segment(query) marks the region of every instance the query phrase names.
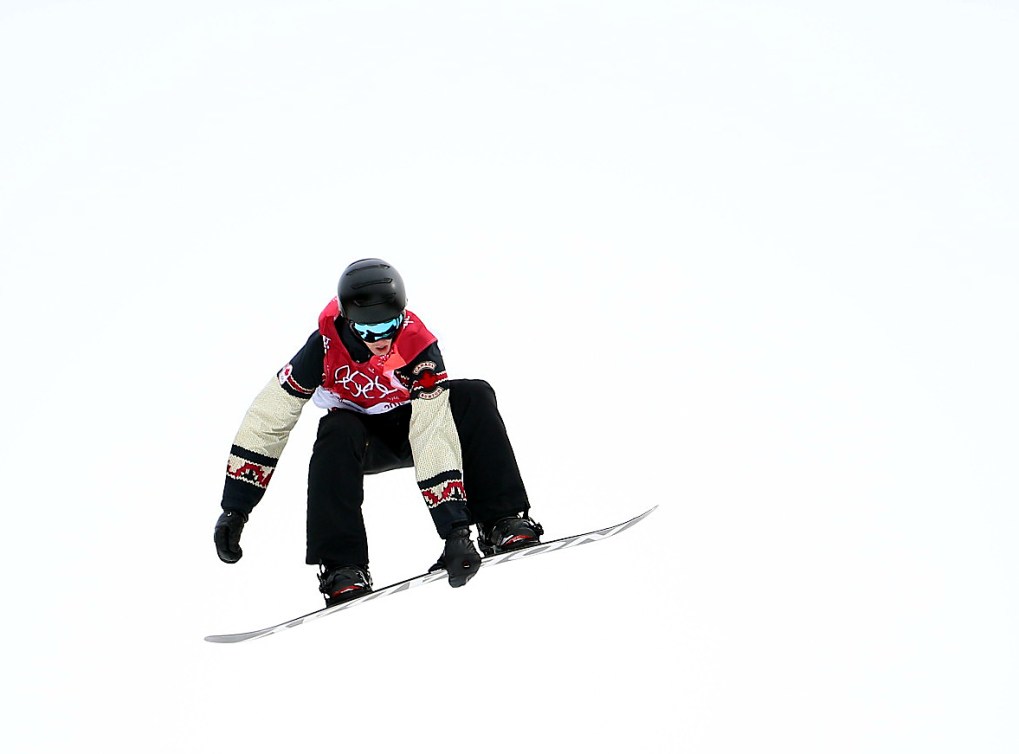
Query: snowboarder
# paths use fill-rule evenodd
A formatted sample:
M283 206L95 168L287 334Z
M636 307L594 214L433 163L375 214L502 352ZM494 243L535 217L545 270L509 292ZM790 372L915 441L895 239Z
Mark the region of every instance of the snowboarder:
M367 540L362 512L364 475L413 466L417 483L444 547L433 569L446 569L451 587L464 586L479 569L481 558L471 539L470 525L478 525L478 544L486 555L535 544L544 530L529 515L529 502L492 387L484 380L448 379L436 338L407 306L404 282L395 267L375 258L355 261L341 275L337 294L319 315L318 327L288 364L273 377L252 403L231 446L219 519L213 536L219 558L229 564L241 559L240 534L252 510L262 498L290 434L309 398L327 413L321 418L309 465L307 504L307 563L319 566L319 586L328 607L372 591Z

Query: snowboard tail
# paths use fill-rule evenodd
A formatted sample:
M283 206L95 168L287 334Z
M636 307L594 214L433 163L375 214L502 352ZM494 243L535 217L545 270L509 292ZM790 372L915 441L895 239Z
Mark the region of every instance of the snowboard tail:
M349 601L321 609L282 623L254 631L206 636L204 640L215 643L238 643L274 634L322 617L386 596L405 591L418 586L447 578L446 570L438 570L407 579L370 592ZM623 523L586 533L566 537L484 557L481 563L482 568L513 561L606 539L630 528L653 512L657 506Z

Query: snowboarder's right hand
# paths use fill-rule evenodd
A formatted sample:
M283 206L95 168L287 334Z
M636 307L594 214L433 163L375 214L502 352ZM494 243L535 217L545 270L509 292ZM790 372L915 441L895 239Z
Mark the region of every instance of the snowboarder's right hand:
M449 584L453 587L459 587L464 585L476 574L480 567L482 559L471 539L469 528L465 526L452 530L446 538L444 549L437 562L429 571L443 569L447 571Z
M214 539L219 558L226 563L236 563L242 556L242 550L239 544L241 533L248 518L247 514L239 511L228 511L223 512L219 517L215 526Z

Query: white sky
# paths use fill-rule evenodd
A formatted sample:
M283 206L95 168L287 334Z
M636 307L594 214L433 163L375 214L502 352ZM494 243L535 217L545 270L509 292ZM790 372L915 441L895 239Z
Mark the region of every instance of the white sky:
M2 433L4 523L0 567L6 609L0 748L13 752L309 751L508 751L859 752L1015 752L1019 747L1017 494L1019 165L1019 9L1005 2L436 2L1 2L0 17L0 346L6 432ZM615 523L660 503L649 521L610 541L485 572L461 591L434 585L242 646L206 645L204 634L255 629L316 608L315 570L303 564L305 472L316 423L312 407L293 435L269 492L244 532L245 559L228 568L211 546L227 450L249 400L304 341L347 262L371 254L393 261L409 281L411 305L440 337L451 374L487 378L497 389L535 509L551 538ZM423 571L441 548L408 471L369 479L366 509L377 584Z

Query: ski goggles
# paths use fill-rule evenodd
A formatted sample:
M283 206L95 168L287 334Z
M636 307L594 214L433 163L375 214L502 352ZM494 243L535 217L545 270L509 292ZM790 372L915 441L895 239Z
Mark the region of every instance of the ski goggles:
M401 314L390 320L384 322L371 324L351 322L352 329L366 342L374 342L382 340L390 339L396 335L402 325L404 317Z

